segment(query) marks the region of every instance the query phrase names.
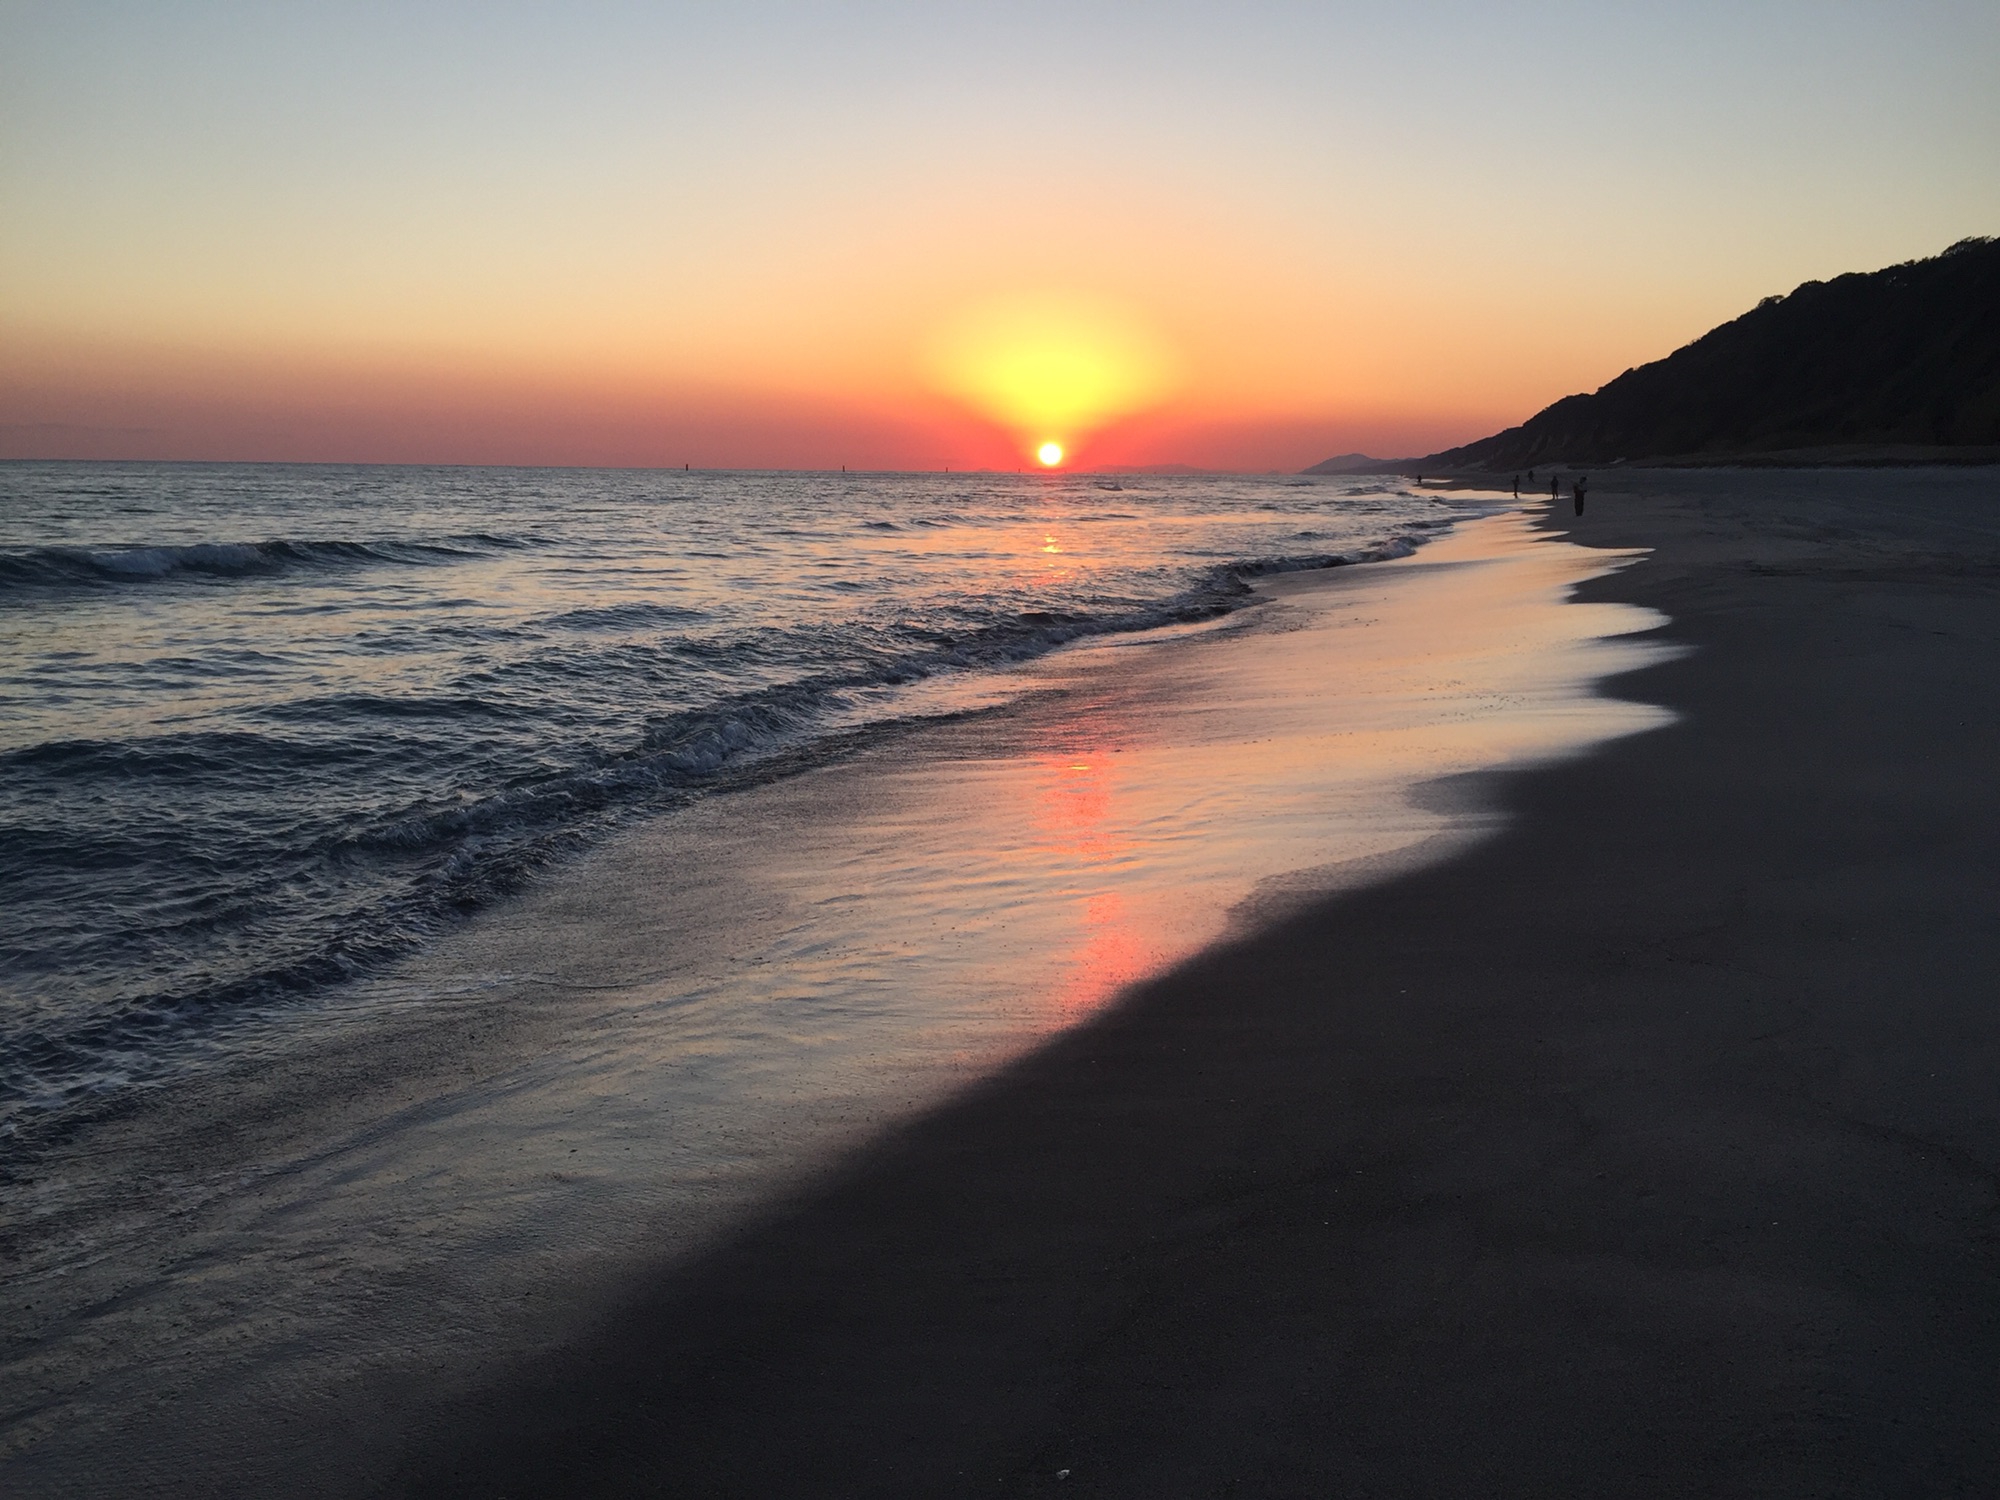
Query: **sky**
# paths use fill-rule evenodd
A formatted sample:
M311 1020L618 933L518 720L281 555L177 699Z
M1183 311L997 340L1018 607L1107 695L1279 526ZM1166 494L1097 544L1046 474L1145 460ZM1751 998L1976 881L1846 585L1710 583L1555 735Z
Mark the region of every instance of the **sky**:
M1512 425L1559 396L1596 387L1797 283L1915 258L2000 227L2000 9L1994 0L1274 3L805 3L425 3L0 0L0 456L920 469L1026 465L1051 440L1069 464L1294 469L1339 452L1417 455Z

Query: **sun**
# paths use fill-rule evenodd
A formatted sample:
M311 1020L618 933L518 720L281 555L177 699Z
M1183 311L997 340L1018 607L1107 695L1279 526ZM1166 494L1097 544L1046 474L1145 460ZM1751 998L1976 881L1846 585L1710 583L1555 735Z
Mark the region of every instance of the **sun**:
M924 343L921 356L928 384L1011 433L1024 454L1035 455L1044 468L1058 467L1069 442L1089 444L1093 434L1113 422L1162 404L1181 383L1179 356L1141 315L1091 295L1051 292L1011 294L969 306L942 321ZM1047 445L1057 449L1054 459L1041 450Z
M1060 464L1064 456L1064 450L1058 442L1048 441L1040 445L1037 451L1038 460L1046 467L1054 467Z

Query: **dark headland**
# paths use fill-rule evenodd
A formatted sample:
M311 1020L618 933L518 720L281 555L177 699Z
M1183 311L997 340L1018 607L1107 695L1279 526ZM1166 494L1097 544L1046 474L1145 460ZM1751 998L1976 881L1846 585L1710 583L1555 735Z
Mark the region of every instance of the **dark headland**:
M1387 470L1501 472L1553 465L1603 467L1613 463L1811 465L2000 462L2000 239L1967 239L1932 258L1801 285L1788 296L1776 296L1660 360L1627 371L1592 394L1566 396L1513 429L1426 457L1378 464ZM1305 472L1342 473L1358 455L1344 455Z
M1873 1496L1989 1494L2000 1443L2000 921L2000 652L2000 496L1991 470L1802 474L1624 470L1594 494L1581 540L1655 550L1585 593L1661 607L1688 654L1618 681L1616 691L1676 709L1679 722L1567 763L1439 792L1499 801L1515 815L1504 833L1449 863L1332 900L1188 963L894 1137L782 1213L697 1264L639 1288L604 1328L429 1420L397 1488L423 1494L758 1496Z

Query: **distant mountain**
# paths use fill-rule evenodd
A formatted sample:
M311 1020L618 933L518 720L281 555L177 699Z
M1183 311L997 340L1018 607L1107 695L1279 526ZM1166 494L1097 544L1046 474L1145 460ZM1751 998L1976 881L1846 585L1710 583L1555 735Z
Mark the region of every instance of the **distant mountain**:
M1357 452L1339 455L1312 466L1301 472L1311 475L1359 474L1393 472L1397 461L1378 459Z
M1746 461L1814 463L2000 460L2000 239L1964 239L1936 257L1802 285L1788 296L1775 296L1659 361L1627 371L1592 395L1575 395L1556 402L1518 427L1404 467L1503 470L1644 460L1686 463Z

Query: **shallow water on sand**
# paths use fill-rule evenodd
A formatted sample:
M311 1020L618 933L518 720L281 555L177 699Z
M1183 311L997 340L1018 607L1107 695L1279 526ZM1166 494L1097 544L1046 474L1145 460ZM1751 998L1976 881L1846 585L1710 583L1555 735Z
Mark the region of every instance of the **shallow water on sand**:
M1446 856L1493 825L1474 788L1441 779L1558 757L1665 721L1660 710L1595 695L1593 683L1658 656L1646 610L1565 602L1570 587L1616 560L1535 535L1519 515L1476 520L1406 561L1266 582L1263 606L1167 637L1076 644L1026 667L1009 707L881 743L839 764L723 797L635 828L344 998L256 1070L188 1078L49 1164L15 1226L19 1271L7 1285L6 1468L35 1490L82 1493L93 1483L357 1493L384 1469L434 1405L492 1363L559 1342L627 1279L701 1250L828 1164L1203 945L1347 886Z
M1208 617L1243 603L1246 575L1407 551L1453 510L1390 479L759 474L303 466L0 463L0 1051L0 1175L43 1139L140 1088L260 1046L263 1020L384 965L619 825L733 784L820 763L861 735L1005 698L1009 666L1079 638Z

